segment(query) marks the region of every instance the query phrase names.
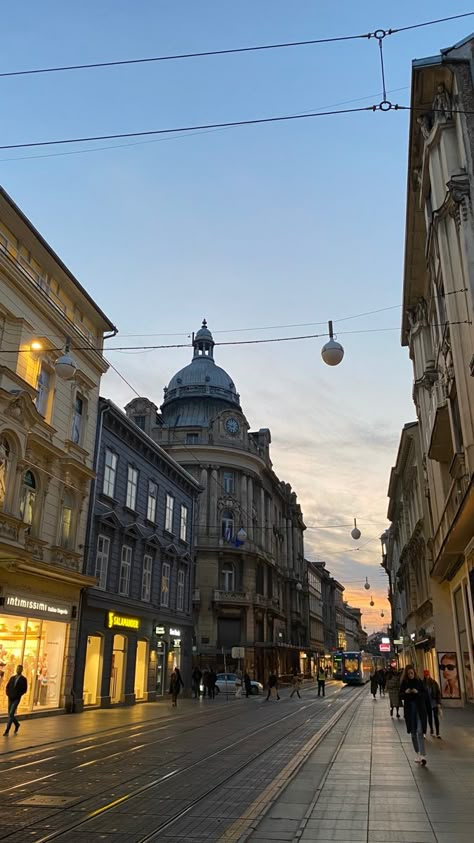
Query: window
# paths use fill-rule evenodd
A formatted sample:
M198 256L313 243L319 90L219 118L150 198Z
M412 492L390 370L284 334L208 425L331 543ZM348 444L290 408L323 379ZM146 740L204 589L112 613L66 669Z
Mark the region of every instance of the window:
M71 548L72 542L72 518L74 502L71 493L66 492L63 500L61 512L60 541L61 546L65 548Z
M178 611L184 611L185 589L185 573L183 570L179 570L177 580L177 603L176 607Z
M138 471L133 466L129 465L128 468L127 484L126 503L127 508L135 511L137 493L138 477Z
M181 504L180 517L180 537L181 541L186 542L187 540L188 511L187 506Z
M226 542L231 542L233 536L234 528L234 513L230 510L224 510L222 514L222 520L221 524L222 532L222 536Z
M224 471L223 476L223 481L224 489L227 494L233 494L235 490L235 475L233 471Z
M143 559L142 584L141 591L141 600L149 602L151 598L152 570L152 565L153 561L151 555L145 555Z
M138 427L144 431L145 429L146 417L143 415L138 415L133 417L133 420Z
M114 497L117 466L118 459L116 454L107 448L105 451L104 478L103 483L103 493L112 499Z
M35 501L37 493L37 489L36 480L32 472L29 470L24 473L20 504L20 514L23 521L30 526L33 524Z
M49 399L51 387L51 373L49 369L45 364L41 364L37 385L37 390L36 407L39 413L44 417L46 417L48 412Z
M3 436L0 439L0 507L3 507L6 499L6 494L8 474L9 470L10 448L8 441Z
M225 563L221 569L221 590L227 592L231 592L235 591L235 572L234 567L232 563Z
M199 441L199 434L195 433L187 433L186 436L186 443L189 444L197 444Z
M158 491L158 487L156 483L152 481L149 481L148 486L147 514L147 520L155 524L156 518L156 512Z
M170 577L170 565L167 563L163 563L162 566L161 591L161 605L165 607L169 607L169 599Z
M72 441L77 444L81 444L82 438L83 421L84 411L84 400L81 395L77 392L75 399L73 413L71 436Z
M125 596L129 594L130 577L132 557L132 547L123 544L122 548L119 581L119 594Z
M97 587L103 590L106 590L108 564L110 548L110 538L99 534L97 542L97 547L95 569L95 576L98 581Z
M174 499L171 495L167 494L166 497L165 523L165 530L170 533L174 532L173 531L173 525L174 503Z

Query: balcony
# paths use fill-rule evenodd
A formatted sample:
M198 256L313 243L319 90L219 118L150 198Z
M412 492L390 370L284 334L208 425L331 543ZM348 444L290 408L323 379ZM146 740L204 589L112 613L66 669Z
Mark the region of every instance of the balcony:
M270 605L271 601L270 598L260 594L254 594L253 597L253 604L261 607L266 608Z
M474 484L467 474L458 479L454 480L448 493L447 500L433 539L433 552L434 564L431 574L437 577L446 576L450 570L458 561L472 537L472 525L474 521Z
M452 444L448 405L448 401L444 384L438 380L433 386L431 393L431 403L428 412L428 426L427 430L428 446L428 455L430 459L440 462L445 462L450 460L452 453Z
M213 597L213 602L217 604L232 605L249 605L251 602L251 595L247 592L214 590Z

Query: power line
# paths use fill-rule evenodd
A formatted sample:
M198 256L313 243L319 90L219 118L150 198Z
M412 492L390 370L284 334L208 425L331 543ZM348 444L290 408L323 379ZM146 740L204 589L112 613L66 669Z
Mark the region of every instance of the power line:
M11 71L0 72L0 78L68 72L72 71L162 62L256 52L342 42L380 38L378 34L383 33L383 37L411 30L434 25L459 19L474 15L474 11L438 19L427 21L402 27L392 28L387 30L377 29L373 32L298 41L275 43L234 48L165 55L89 63Z

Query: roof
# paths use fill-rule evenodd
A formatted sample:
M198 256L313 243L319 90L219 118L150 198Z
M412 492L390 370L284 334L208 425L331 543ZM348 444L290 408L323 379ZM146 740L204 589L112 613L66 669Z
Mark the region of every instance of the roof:
M100 308L92 297L77 279L35 227L0 184L0 197L4 199L11 209L20 219L23 224L40 244L47 253L68 277L72 283L73 283L95 311L103 320L108 329L118 334L117 328Z

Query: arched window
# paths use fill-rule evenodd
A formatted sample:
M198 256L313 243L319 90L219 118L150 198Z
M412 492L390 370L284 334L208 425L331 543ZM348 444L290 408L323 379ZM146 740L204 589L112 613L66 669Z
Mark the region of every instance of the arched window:
M33 525L35 510L35 505L37 494L37 485L35 475L28 469L23 476L20 505L20 514L23 521L30 527Z
M222 514L222 536L228 543L232 540L234 532L234 513L230 510L224 510Z
M221 571L221 580L220 584L221 588L220 590L227 592L231 592L235 591L235 571L234 566L231 562L227 562L222 565Z
M61 514L60 537L60 543L63 548L71 548L72 544L72 524L73 508L74 504L72 496L70 492L66 491L63 498Z
M7 484L9 471L10 451L10 446L6 438L2 436L0 439L0 507L3 508L5 503L7 490Z

